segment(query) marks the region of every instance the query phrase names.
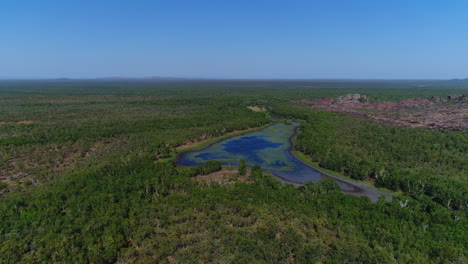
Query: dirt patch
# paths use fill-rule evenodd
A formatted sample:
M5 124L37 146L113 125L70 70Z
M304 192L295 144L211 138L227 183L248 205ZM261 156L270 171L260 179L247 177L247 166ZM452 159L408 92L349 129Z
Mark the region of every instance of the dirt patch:
M250 179L250 172L248 171L246 175L240 176L242 175L238 175L238 170L236 169L226 169L228 170L223 170L211 173L207 175L199 175L195 177L197 180L214 181L220 184L221 185L225 185L232 184L238 181L250 183L252 182Z
M211 137L210 138L201 140L196 139L185 143L182 145L176 147L177 150L185 149L187 148L191 148L196 146L201 143L210 139Z
M177 261L174 257L170 256L168 256L167 259L168 262L171 263L177 263Z
M247 106L247 108L255 112L265 112L266 110L266 108L257 106Z
M112 143L116 143L118 141L111 142L113 141L105 140L107 141L101 140L99 140L90 146L90 148L84 154L85 157L89 156L98 151L104 148L108 145Z
M0 122L0 125L18 125L31 124L35 123L34 121L30 120L25 120L21 121L2 122Z
M468 129L468 95L452 95L442 98L437 97L423 98L416 98L404 100L398 102L372 103L367 102L367 96L356 94L352 94L335 98L324 98L311 101L307 100L293 101L297 103L309 105L311 108L352 114L356 116L369 119L388 124L412 127L421 127L431 129L435 129L464 130Z

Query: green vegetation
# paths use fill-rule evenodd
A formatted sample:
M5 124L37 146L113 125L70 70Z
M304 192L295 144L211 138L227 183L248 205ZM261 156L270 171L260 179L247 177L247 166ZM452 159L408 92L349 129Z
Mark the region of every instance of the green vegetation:
M238 169L239 175L246 175L247 169L246 165L246 161L244 160L240 160Z
M434 201L452 209L465 209L468 202L466 194L467 179L465 173L468 169L468 136L465 131L433 131L386 125L340 113L313 110L297 105L284 105L275 107L275 113L303 119L302 127L296 141L296 149L308 155L322 167L342 173L358 180L373 179L377 186L382 186L394 191L402 191L418 199L425 199L429 197Z
M297 150L293 150L294 153L298 159L312 166L332 175L346 179L351 179L351 178L339 172L335 171L320 167L320 164L311 160L310 157L301 152Z
M341 114L312 110L288 102L300 99L313 99L353 92L368 94L374 100L396 100L418 96L457 94L457 87L446 89L404 89L414 87L412 83L276 82L121 82L5 82L0 83L0 175L9 182L1 191L10 190L0 196L0 263L115 263L249 263L451 263L467 263L467 219L466 204L467 132L433 131L387 126ZM194 176L219 171L222 165L215 161L197 167L176 167L173 162L174 148L187 142L221 136L229 132L262 126L269 123L267 115L300 120L302 128L297 138L297 148L322 166L357 179L368 179L388 188L403 191L392 202L380 201L373 203L367 198L342 195L334 181L325 181L296 188L264 173L258 165L251 168L252 183L239 182L223 185L195 180ZM246 108L252 105L265 107L270 113L252 111Z

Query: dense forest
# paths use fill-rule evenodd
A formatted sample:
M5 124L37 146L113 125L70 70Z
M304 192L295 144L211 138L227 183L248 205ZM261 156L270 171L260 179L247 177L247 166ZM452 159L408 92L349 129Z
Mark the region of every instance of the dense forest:
M291 118L301 118L302 126L297 138L296 149L309 156L311 160L317 162L321 167L342 173L356 180L371 180L378 186L387 188L393 191L402 191L420 200L429 197L434 201L448 208L455 209L465 209L468 204L468 197L466 192L468 164L468 135L466 131L433 131L387 125L345 114L308 109L304 106L287 104L276 107L273 113Z
M389 101L420 96L444 95L466 92L467 87L442 83L421 87L411 82L206 81L117 82L75 81L2 81L0 85L0 227L0 263L114 263L458 263L466 263L468 239L467 200L468 136L465 131L430 130L390 126L344 114L315 110L290 102L294 100L337 96L352 92L366 93L373 101ZM227 185L199 180L195 177L224 169L215 161L197 167L177 167L171 158L180 144L216 137L233 131L257 127L270 123L272 117L299 120L301 128L296 140L296 149L323 167L395 192L391 203L382 199L374 203L367 198L342 194L333 179L298 187L281 182L256 166L248 169L249 183L236 180ZM251 105L264 106L268 112L255 112L246 108ZM238 174L247 174L243 166Z

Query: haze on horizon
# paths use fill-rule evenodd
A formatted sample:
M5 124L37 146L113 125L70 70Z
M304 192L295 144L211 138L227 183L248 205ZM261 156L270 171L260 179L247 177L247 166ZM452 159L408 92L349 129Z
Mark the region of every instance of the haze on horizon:
M193 78L306 79L447 79L468 77L468 2L459 0L449 1L428 0L403 1L339 0L323 1L137 1L63 1L3 0L0 7L0 78L92 78L113 76L132 77L160 76Z

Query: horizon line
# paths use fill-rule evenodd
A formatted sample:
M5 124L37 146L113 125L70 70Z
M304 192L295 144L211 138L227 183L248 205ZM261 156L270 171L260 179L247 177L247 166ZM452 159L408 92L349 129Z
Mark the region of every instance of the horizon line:
M445 81L468 80L468 78L286 78L247 78L225 77L164 77L160 76L138 77L108 76L110 77L37 77L0 77L0 81L75 81L73 80L80 81L92 80L99 81L107 81L132 80L136 81L140 80L145 81L170 80L205 80L248 81Z

